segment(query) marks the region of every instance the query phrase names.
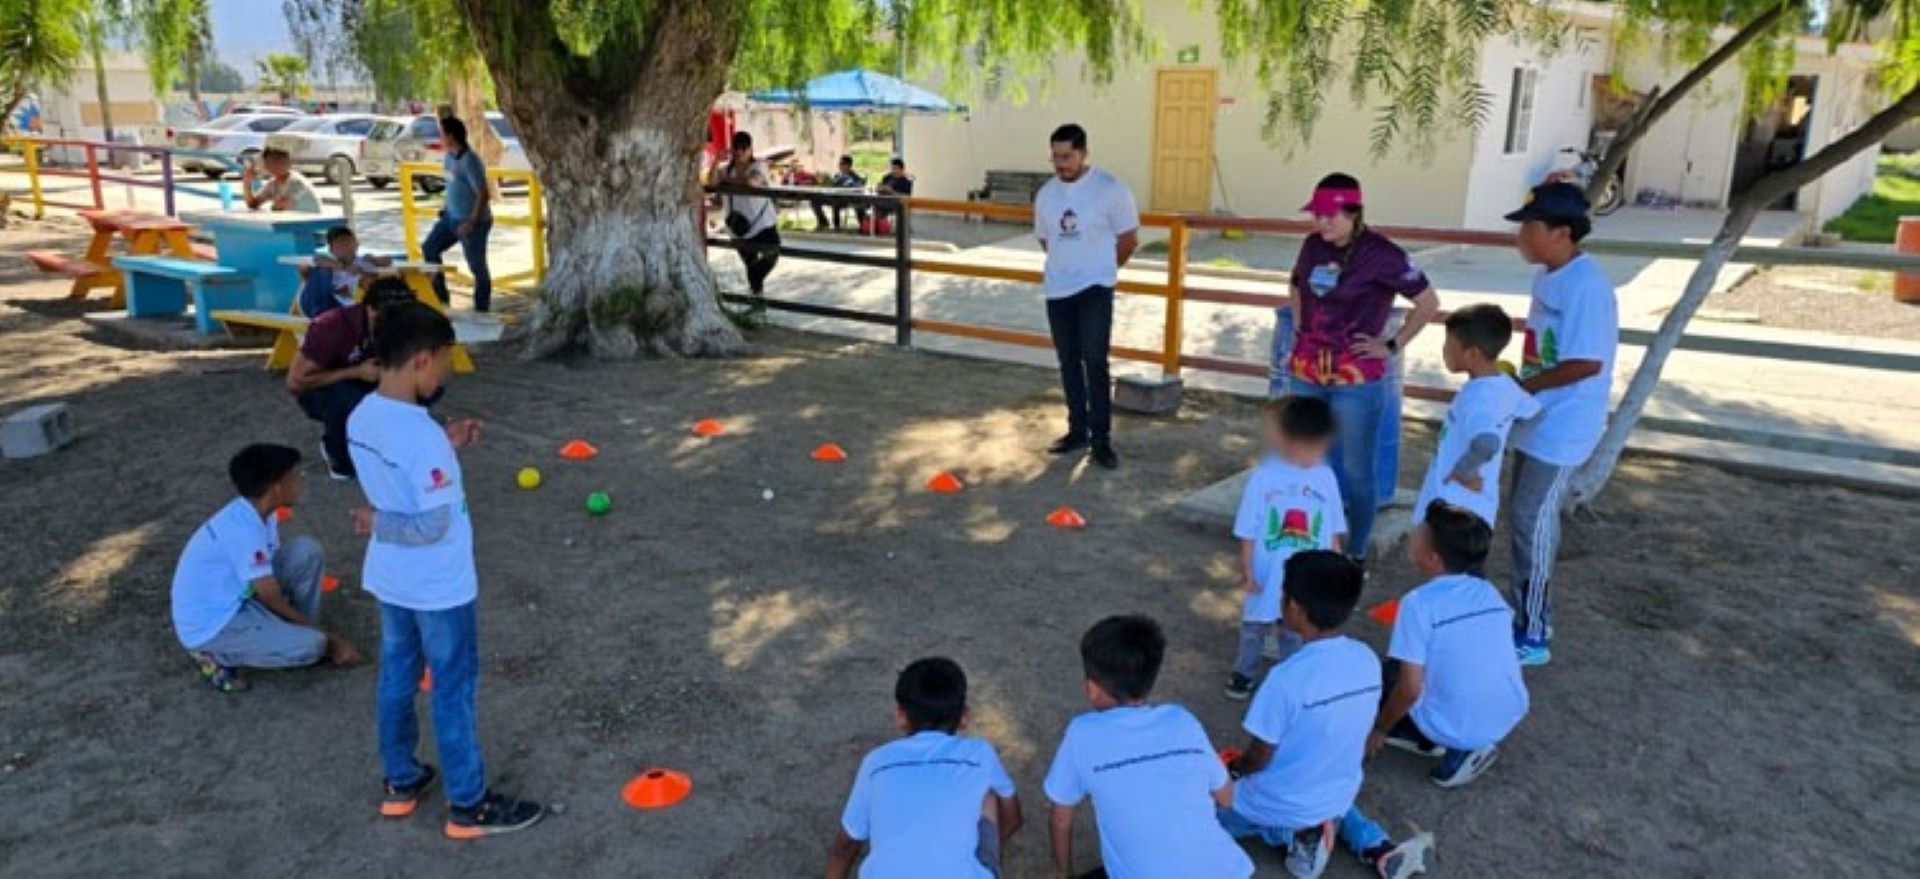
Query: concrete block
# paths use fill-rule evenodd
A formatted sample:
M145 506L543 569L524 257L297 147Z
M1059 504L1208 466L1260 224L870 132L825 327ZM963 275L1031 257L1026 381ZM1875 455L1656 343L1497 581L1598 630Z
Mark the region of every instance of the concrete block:
M64 403L49 403L29 407L13 413L0 423L0 454L7 458L28 458L48 453L70 443L76 434L69 410Z
M1181 403L1184 384L1180 378L1168 376L1151 377L1131 375L1123 375L1116 379L1113 397L1113 406L1124 411L1150 415L1169 414L1177 411Z

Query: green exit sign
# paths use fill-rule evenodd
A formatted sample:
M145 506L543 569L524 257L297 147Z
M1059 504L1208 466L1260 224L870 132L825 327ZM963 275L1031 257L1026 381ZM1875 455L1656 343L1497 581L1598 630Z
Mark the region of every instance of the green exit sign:
M1189 45L1179 48L1177 56L1178 62L1182 64L1194 64L1199 63L1201 54L1200 46L1196 45Z

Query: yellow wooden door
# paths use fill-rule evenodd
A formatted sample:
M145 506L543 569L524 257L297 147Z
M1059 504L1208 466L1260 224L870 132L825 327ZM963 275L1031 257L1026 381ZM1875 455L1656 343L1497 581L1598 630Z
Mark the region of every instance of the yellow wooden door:
M1158 70L1156 78L1155 109L1153 137L1151 209L1158 211L1182 211L1203 212L1211 209L1213 166L1214 125L1217 103L1217 73L1216 69L1183 67Z

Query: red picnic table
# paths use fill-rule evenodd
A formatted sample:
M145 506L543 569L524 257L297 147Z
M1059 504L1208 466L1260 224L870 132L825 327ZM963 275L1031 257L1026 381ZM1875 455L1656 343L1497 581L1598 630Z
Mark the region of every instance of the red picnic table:
M110 252L116 237L124 239L129 255L157 255L164 252L180 258L213 260L215 255L210 248L195 244L187 237L192 225L164 215L128 210L83 210L78 213L93 227L93 235L84 257L75 258L56 251L28 251L27 256L41 271L66 275L73 278L69 298L83 299L94 289L113 288L111 307L125 308L125 288L123 274L111 265Z

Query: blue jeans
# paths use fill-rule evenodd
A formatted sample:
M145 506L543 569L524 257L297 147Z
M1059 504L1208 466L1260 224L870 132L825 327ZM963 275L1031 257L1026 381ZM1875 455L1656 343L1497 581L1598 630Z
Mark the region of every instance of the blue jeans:
M1328 386L1295 380L1289 384L1292 395L1326 400L1333 410L1337 433L1330 458L1340 489L1348 526L1347 553L1357 557L1366 557L1371 531L1379 503L1376 487L1376 456L1390 387L1384 380L1364 384Z
M1368 850L1390 841L1390 837L1383 828L1363 813L1355 803L1338 822L1337 836L1355 855L1362 855ZM1290 847L1298 828L1271 827L1258 824L1231 809L1217 810L1217 817L1223 828L1235 839L1257 837L1270 846L1284 850Z
M418 781L424 770L415 756L420 738L416 702L423 664L432 670L432 686L429 699L437 748L442 761L448 803L461 808L476 806L487 793L484 765L476 737L477 647L477 619L475 602L442 611L416 611L381 602L382 642L377 693L379 746L386 780L401 787Z
M1388 400L1380 421L1379 445L1375 454L1374 483L1379 506L1386 506L1392 501L1398 482L1399 461L1398 454L1401 437L1401 407L1404 372L1404 359L1397 359L1391 363L1382 381L1388 385ZM1269 399L1276 399L1287 394L1293 381L1290 375L1290 360L1295 338L1295 331L1291 308L1277 308L1274 334L1272 338L1269 383ZM1398 312L1388 320L1386 332L1398 332L1401 321Z
M491 277L487 261L486 248L493 222L490 214L476 222L471 232L464 237L456 234L460 221L449 218L443 211L421 245L424 261L436 264L441 263L443 254L455 244L459 244L469 272L473 275L475 311L486 312L490 309ZM443 304L451 302L444 274L436 273L433 279L434 290Z

